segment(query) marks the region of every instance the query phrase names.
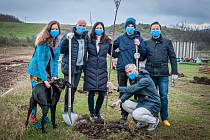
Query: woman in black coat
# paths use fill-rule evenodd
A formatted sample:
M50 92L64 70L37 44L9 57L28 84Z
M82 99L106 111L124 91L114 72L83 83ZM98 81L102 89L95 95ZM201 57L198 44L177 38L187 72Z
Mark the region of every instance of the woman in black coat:
M107 70L107 56L108 52L110 55L111 51L111 39L105 34L105 30L104 25L102 22L96 22L93 27L90 36L90 41L88 47L88 59L85 67L84 74L84 90L88 91L88 103L90 114L90 120L93 121L97 119L103 120L104 118L100 114L100 110L104 100L107 90L108 73ZM98 93L98 97L96 102L96 106L94 108L94 97L95 93Z

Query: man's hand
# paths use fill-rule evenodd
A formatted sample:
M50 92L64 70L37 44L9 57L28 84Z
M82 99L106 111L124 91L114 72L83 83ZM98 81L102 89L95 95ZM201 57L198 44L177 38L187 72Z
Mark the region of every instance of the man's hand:
M118 100L111 105L112 108L119 107L122 101L120 99Z
M140 57L140 53L134 53L134 57L135 59L139 59Z
M52 87L51 86L48 81L44 81L45 86L48 88Z
M112 82L107 82L107 86L110 92L112 90L117 90L117 87L112 84Z
M178 75L172 74L171 80L172 79L174 81L178 79Z
M140 46L140 42L139 39L134 39L134 43L135 45Z

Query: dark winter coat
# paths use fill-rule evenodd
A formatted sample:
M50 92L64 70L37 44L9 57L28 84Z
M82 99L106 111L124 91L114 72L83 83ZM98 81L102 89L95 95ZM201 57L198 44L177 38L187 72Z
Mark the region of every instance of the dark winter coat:
M140 34L140 32L136 31L135 31L134 35L127 35L127 33L124 34L118 37L114 42L114 54L116 54L117 55L113 57L119 58L118 59L116 68L120 71L125 71L125 66L128 64L135 64L136 62L135 58L134 57L134 53L136 52L136 48L134 43L134 39L139 39L140 43L140 46L138 47L138 51L140 54L145 52L142 51L145 51L144 46L144 42ZM140 60L142 59L141 57ZM120 50L117 50L118 49Z
M79 46L79 44L77 40L80 39L84 39L85 41L84 56L84 60L83 64L87 63L86 62L87 56L87 48L89 40L89 38L87 32L85 32L81 35L80 35L76 32L76 28L74 26L73 30L74 36L72 39L71 44L71 69L73 74L75 70L76 72L76 66L78 54ZM69 63L69 41L66 36L68 35L66 33L63 37L63 38L61 42L61 54L64 54L62 58L61 69L63 74L68 75Z
M145 41L146 54L144 56L147 61L146 62L145 68L150 74L150 76L168 76L169 74L168 64L168 60L170 60L171 65L172 69L172 74L178 74L177 69L177 65L176 54L175 54L171 40L167 39L163 37L160 37L158 40L152 39Z
M106 40L104 41L99 43L100 48L98 53L97 54L96 43L94 43L90 42L88 46L88 59L85 67L84 74L84 90L88 91L91 90L98 90L107 91L108 72L107 71L107 56L108 52L110 55L111 51L111 45L110 41Z
M124 102L132 96L134 95L137 96L138 100L137 101L138 103L137 108L139 107L143 107L147 109L155 116L157 116L160 110L160 97L156 89L155 85L153 81L149 75L149 74L150 73L145 70L143 70L142 73L143 73L143 77L138 77L134 83L130 86L124 87L120 87L118 88L119 92L123 92L124 93L120 98L122 102Z

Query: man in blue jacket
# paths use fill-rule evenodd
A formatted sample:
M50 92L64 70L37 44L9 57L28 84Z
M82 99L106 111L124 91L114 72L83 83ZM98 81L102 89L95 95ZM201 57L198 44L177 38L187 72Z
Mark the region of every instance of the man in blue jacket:
M172 80L176 80L178 77L177 64L176 57L171 40L164 38L161 34L161 25L157 22L155 22L151 24L151 39L145 41L145 50L146 48L145 54L142 54L143 58L147 60L145 65L145 69L150 73L150 75L159 91L160 96L161 100L161 109L160 114L163 125L168 127L171 125L170 124L168 120L168 77L169 73L168 64L168 60L170 60L171 66L171 68Z
M71 110L73 113L73 109L74 95L77 89L81 75L83 69L87 58L87 48L89 40L88 33L86 29L86 21L82 20L79 20L77 23L76 27L73 28L73 31L74 35L71 41L71 82L72 86L71 103L72 110ZM69 79L68 75L69 71L69 41L67 38L67 34L65 34L61 42L61 54L64 54L62 60L61 69L65 79L67 80ZM68 88L66 88L65 93L64 108L64 112L68 112Z
M127 76L125 70L125 66L128 64L134 64L136 63L136 59L134 56L136 52L136 45L138 49L138 53L142 53L144 50L144 42L139 31L137 31L136 26L136 20L133 18L128 18L125 23L125 33L117 38L114 42L113 46L115 56L112 57L117 58L117 65L116 65L118 81L119 86L127 86L128 77ZM128 114L121 106L121 118L119 118L123 121L126 121L127 119ZM120 95L121 97L123 93L120 93Z
M133 81L132 85L130 86L123 86L115 87L110 81L108 84L109 91L114 89L120 92L124 93L120 98L119 100L115 102L112 106L117 106L121 104L122 102L122 106L124 110L131 114L134 120L137 121L137 127L139 128L143 127L148 126L147 130L150 131L154 131L157 126L159 122L159 120L157 117L160 110L160 98L153 81L149 75L149 73L145 70L138 71L136 66L133 64L128 64L125 69L128 77ZM137 100L128 100L132 95L137 95Z

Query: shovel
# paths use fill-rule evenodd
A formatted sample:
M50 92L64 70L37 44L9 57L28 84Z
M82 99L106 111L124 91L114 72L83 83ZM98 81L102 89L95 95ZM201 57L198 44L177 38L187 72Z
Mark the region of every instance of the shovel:
M71 103L71 86L68 90L68 112L64 112L62 115L64 121L68 126L72 126L76 121L78 119L78 115L76 113L72 112L71 113L72 108ZM74 35L74 33L69 33L68 32L67 37L69 40L69 83L71 83L71 41Z

